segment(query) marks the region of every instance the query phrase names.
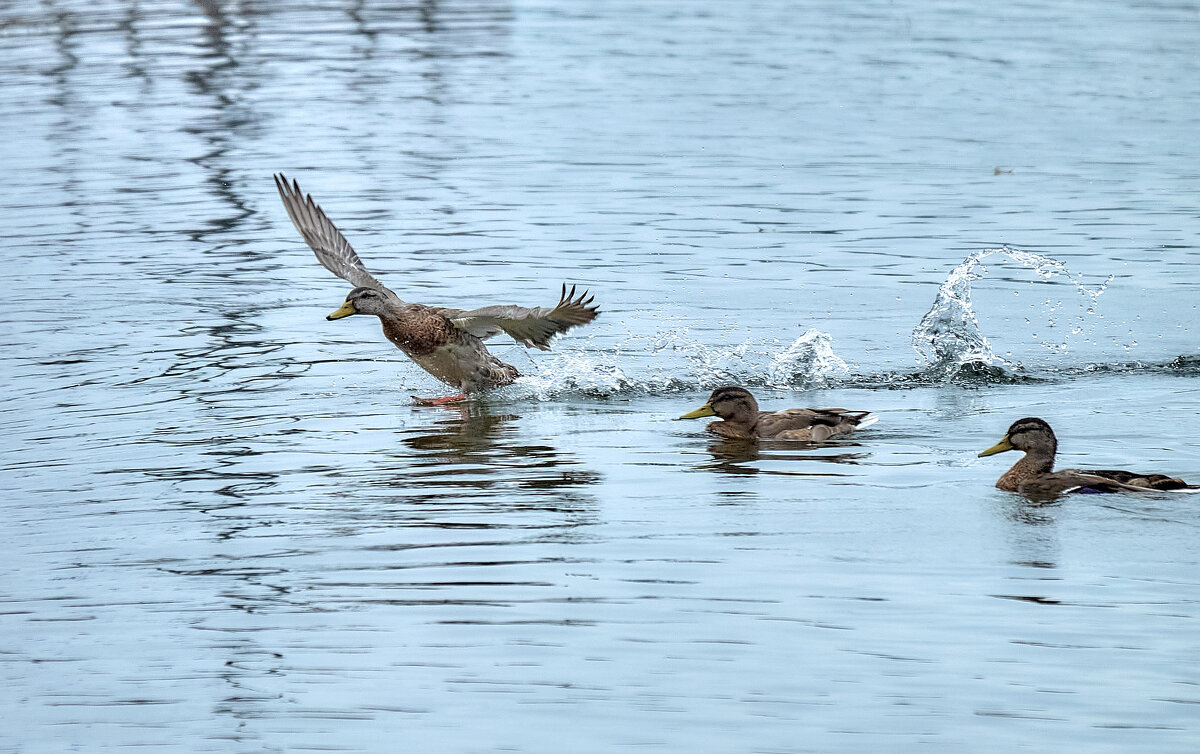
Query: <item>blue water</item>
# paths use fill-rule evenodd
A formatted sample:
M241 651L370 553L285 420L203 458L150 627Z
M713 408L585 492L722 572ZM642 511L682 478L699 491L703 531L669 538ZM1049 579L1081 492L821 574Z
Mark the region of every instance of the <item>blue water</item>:
M1200 481L1200 209L1200 6L1174 3L515 3L426 1L413 4L15 2L0 8L0 177L6 233L0 397L0 647L2 751L613 751L1189 751L1200 747L1200 495L1077 496L1040 506L992 487L1013 455L977 459L1017 417L1042 416L1058 431L1061 465L1163 471ZM497 339L492 349L528 376L458 409L413 407L409 398L445 389L394 349L366 317L325 321L350 288L319 266L288 220L269 176L281 169L311 191L380 278L407 300L452 306L552 305L562 281L592 288L604 314L541 354ZM726 382L750 385L765 408L835 405L876 412L879 423L831 447L722 445L679 416Z

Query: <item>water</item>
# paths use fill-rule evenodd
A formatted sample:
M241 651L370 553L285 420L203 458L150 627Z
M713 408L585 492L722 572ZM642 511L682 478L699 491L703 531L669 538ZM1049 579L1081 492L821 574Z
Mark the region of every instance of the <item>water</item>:
M306 751L678 750L801 751L933 749L1183 751L1200 746L1197 502L1191 495L1087 496L1036 506L991 487L1011 458L976 459L1016 417L1041 415L1059 430L1062 465L1128 466L1200 479L1196 325L1200 174L1200 11L1187 4L1053 2L987 7L974 3L497 4L468 1L407 4L11 3L0 12L5 270L2 414L2 750ZM457 306L552 304L562 281L592 288L604 315L542 353L496 344L528 377L462 409L414 408L408 398L442 391L362 318L325 322L348 289L318 265L288 222L269 175L282 169L315 195L374 271L406 299ZM751 385L765 408L828 404L877 412L879 423L833 447L721 445L678 417L727 381Z

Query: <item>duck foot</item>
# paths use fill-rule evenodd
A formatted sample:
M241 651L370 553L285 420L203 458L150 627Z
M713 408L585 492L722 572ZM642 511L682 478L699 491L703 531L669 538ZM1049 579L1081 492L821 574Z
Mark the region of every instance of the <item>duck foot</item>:
M425 398L416 396L412 396L413 400L416 405L429 406L441 406L459 403L467 400L468 396L464 394L434 398Z

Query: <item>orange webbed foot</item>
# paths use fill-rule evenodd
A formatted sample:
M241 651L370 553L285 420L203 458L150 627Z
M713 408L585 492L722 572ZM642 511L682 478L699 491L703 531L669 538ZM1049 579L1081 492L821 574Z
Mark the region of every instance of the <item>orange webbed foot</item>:
M425 406L442 406L460 403L468 399L468 397L465 393L459 395L431 398L412 396L414 404Z

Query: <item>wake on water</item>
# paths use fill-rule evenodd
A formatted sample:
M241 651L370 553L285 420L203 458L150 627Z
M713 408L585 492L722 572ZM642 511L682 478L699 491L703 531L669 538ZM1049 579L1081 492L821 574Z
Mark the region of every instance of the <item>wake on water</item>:
M652 337L631 336L614 346L578 348L539 360L537 373L524 376L503 391L512 397L546 400L573 394L596 398L693 392L728 384L794 390L841 387L886 388L944 384L980 385L1058 379L1100 371L1155 370L1174 373L1200 374L1200 357L1182 356L1167 363L1086 364L1066 363L1071 342L1094 343L1098 303L1113 276L1090 288L1061 261L1036 253L1005 246L973 251L946 276L931 307L913 330L910 339L918 360L916 369L858 373L834 351L832 335L812 328L785 346L775 339L748 338L734 345L710 345L692 338L686 325L665 330ZM1042 307L1050 331L1063 334L1057 339L1032 337L1055 362L1037 364L1037 371L1015 359L998 356L981 328L972 299L972 284L988 275L986 260L1010 262L1032 271L1040 281L1066 284L1074 295L1063 300L1048 299Z

